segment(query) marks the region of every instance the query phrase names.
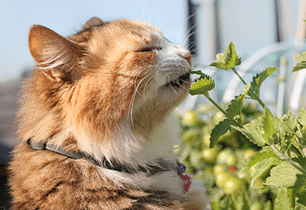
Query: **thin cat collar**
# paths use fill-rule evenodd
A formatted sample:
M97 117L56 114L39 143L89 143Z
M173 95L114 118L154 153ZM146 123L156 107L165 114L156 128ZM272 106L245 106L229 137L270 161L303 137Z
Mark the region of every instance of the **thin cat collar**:
M153 175L161 172L174 170L180 175L186 171L186 166L183 164L177 161L177 163L175 164L171 162L161 159L156 162L160 165L158 166L148 165L148 170L141 166L137 166L137 168L120 163L115 160L108 160L104 157L101 162L96 161L94 158L81 152L68 151L64 150L64 147L55 145L49 142L33 142L31 137L26 141L30 147L35 150L47 150L67 157L71 159L83 159L97 166L102 167L108 169L119 171L119 172L134 173L140 172L140 171L148 173L148 175Z

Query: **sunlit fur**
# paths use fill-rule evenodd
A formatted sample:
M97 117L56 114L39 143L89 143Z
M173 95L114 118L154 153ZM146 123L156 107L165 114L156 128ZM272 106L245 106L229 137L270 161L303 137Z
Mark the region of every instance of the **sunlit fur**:
M30 52L37 64L30 79L26 81L23 90L18 120L19 126L18 132L22 142L15 148L10 166L11 175L10 183L13 200L13 209L148 209L203 209L207 199L202 188L183 195L183 181L175 171L169 171L150 176L142 171L135 174L120 172L93 165L85 160L68 158L46 150L36 151L27 146L27 139L32 137L33 141L47 141L59 145L66 145L66 150L81 151L100 161L104 158L113 159L136 168L141 166L146 168L148 164L157 165L156 160L161 158L175 162L175 157L171 152L173 144L179 141L178 123L171 111L186 97L191 79L187 79L178 86L168 82L175 81L190 70L192 59L189 51L168 41L156 28L140 22L123 20L105 23L96 17L86 23L81 32L66 38L43 26L35 25L30 29L28 40Z

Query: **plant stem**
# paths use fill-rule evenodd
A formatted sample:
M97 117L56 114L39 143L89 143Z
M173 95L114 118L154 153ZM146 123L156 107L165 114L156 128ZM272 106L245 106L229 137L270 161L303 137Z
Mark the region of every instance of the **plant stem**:
M295 206L296 192L296 190L294 189L287 189L292 191L290 197L291 199L290 203L291 201L291 206L294 210Z
M227 114L225 110L223 110L223 108L218 105L211 97L210 99L210 96L205 95L209 101L215 105L226 117Z
M254 93L255 97L262 107L265 108L266 107L264 103L263 103L259 97L257 97L256 93L255 95ZM252 93L253 93L253 92L252 91Z
M234 66L232 69L234 72L244 84L245 86L247 84L244 80L239 74L236 70Z
M231 118L228 117L228 116L226 111L221 107L211 98L207 95L205 95L210 102L214 104L214 106L215 106L227 117L229 118L228 119L229 119L238 126L241 127L242 127L242 125L238 123L238 122Z
M265 105L257 95L251 90L250 89L249 94L252 98L257 100L263 108L267 107ZM243 83L245 86L247 83L245 81L239 74L236 70L234 66L232 69L234 72L239 78Z
M275 147L276 146L272 144L272 145L269 146L273 149L273 150L276 155L277 155L279 159L287 161L289 163L304 174L305 176L306 174L306 170L299 165L295 162L288 156L284 154L279 150Z

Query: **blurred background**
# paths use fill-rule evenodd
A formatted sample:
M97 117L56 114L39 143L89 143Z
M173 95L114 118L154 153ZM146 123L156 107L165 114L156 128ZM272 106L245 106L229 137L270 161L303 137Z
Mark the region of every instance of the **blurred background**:
M105 21L110 21L122 18L129 19L135 19L150 23L158 27L170 41L183 46L191 50L194 58L194 69L202 71L212 76L217 86L212 93L212 97L219 102L229 102L244 86L229 72L221 72L209 67L210 62L214 61L216 54L222 52L231 41L235 44L236 49L243 62L238 71L246 78L247 82L251 80L251 76L262 71L268 66L278 66L279 70L263 85L262 98L278 116L290 110L295 113L306 104L304 90L305 75L303 71L293 74L289 74L295 62L293 57L304 50L305 28L305 0L186 0L116 0L112 1L100 0L55 0L51 1L41 0L0 0L0 138L1 192L0 199L2 203L7 197L5 184L6 176L5 168L10 158L9 152L18 141L15 132L14 118L17 108L18 94L21 82L33 68L35 64L29 53L27 43L27 34L32 24L39 24L50 28L63 36L69 36L79 31L84 23L91 17L96 16ZM177 109L182 115L188 110L206 102L204 98L191 96Z

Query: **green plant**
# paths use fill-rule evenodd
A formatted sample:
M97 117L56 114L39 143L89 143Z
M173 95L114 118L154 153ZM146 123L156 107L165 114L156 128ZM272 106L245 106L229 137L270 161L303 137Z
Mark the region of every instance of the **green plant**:
M199 123L192 125L185 122L182 116L182 125L183 127L182 138L184 146L180 148L180 154L181 160L187 167L189 173L193 173L197 179L201 179L205 181L208 193L212 199L216 201L221 209L228 209L228 202L234 202L239 210L244 206L240 206L245 191L246 195L245 199L249 201L253 200L257 202L258 206L265 206L268 202L269 190L260 195L258 192L258 184L262 183L258 180L250 190L251 179L249 178L250 172L239 173L243 168L245 159L254 154L258 147L248 140L238 131L232 130L221 136L213 149L209 148L210 140L210 132L219 122L225 119L223 114L215 108L206 104L204 104L191 111L198 116ZM242 113L245 117L242 123L246 123L255 118L260 112L255 104L248 104L243 106ZM220 107L226 107L228 104L221 104ZM213 151L212 153L206 151ZM233 158L227 158L228 156Z
M268 199L265 203L255 202L267 209L285 210L306 209L306 192L305 188L306 180L306 159L305 155L306 141L306 110L302 109L297 119L290 111L281 118L273 115L266 105L260 100L260 88L265 79L278 69L275 67L268 67L261 73L254 76L252 81L248 85L234 68L242 63L237 54L233 43L230 43L223 54L217 54L217 61L210 65L223 70L233 69L233 71L245 85L242 93L234 98L225 110L210 97L209 92L216 86L211 77L199 71L192 71L189 73L200 75L200 78L195 81L191 86L189 93L193 95L203 94L225 116L219 123L215 125L210 134L210 143L209 147L212 148L229 132L240 131L249 141L258 146L259 151L252 155L248 155L248 160L240 172L240 174L246 173L252 170L250 186L255 186L258 181L262 184L259 187L259 192L263 194L269 191L272 202ZM232 194L221 199L217 196L213 197L212 209L252 209L256 205L249 200L250 193L246 191L241 190L240 198ZM256 100L265 111L259 117L244 124L242 111L246 99ZM306 67L306 53L296 57L298 63L292 72L302 69ZM237 179L228 185L229 188L237 185ZM200 132L194 128L195 135L199 135ZM229 189L224 189L228 194L232 191ZM220 186L225 186L220 181ZM223 164L222 159L219 163Z

